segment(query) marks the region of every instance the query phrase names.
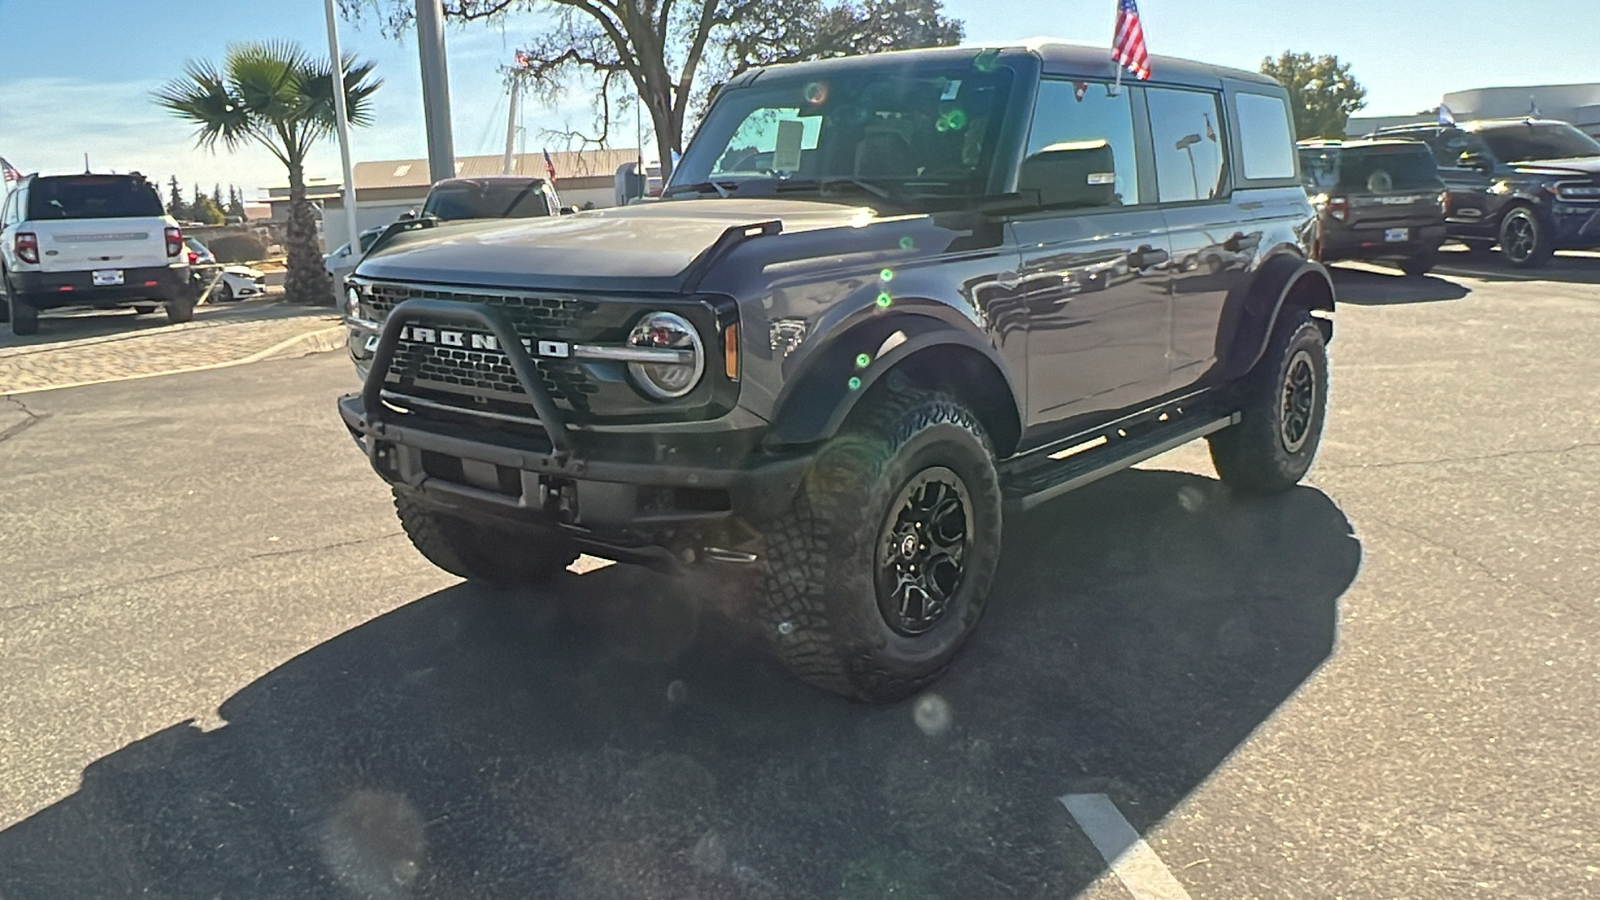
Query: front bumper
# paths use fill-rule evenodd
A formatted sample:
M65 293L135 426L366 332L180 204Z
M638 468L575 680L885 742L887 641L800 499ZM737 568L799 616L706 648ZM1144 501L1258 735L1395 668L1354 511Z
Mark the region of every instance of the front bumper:
M122 269L124 284L109 286L94 285L92 271L44 272L14 272L10 275L13 291L25 297L28 304L41 309L54 307L111 305L149 299L168 301L176 299L188 290L189 266L157 266Z
M1558 203L1552 208L1552 218L1555 233L1554 242L1560 249L1576 249L1583 250L1600 248L1600 209L1593 203L1574 204Z
M684 533L740 530L736 523L758 521L777 514L789 504L811 463L809 451L773 455L759 448L766 424L753 416L728 415L724 420L643 427L572 429L563 421L509 322L495 310L473 304L413 299L393 309L367 359L364 390L338 400L340 417L381 478L422 502L467 518L560 529L609 548L673 546L684 542ZM525 420L519 429L479 418L464 410L444 412L407 408L385 392L385 379L406 320L418 317L483 328L496 335L537 418ZM351 343L365 351L370 333L352 323ZM544 433L525 427L530 420Z

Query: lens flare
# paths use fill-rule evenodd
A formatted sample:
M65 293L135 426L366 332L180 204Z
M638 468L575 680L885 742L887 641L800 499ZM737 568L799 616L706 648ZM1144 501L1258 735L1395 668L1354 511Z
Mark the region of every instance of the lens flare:
M892 302L892 297L886 292L879 294L876 300L876 305L880 308L888 308Z
M902 250L909 251L913 250L915 247L915 243L912 237L908 236L904 236L899 240L899 245Z
M891 269L885 268L879 273L881 281L886 283L892 281L894 274Z
M849 389L853 391L860 389L862 382L860 378L855 376L852 376L847 383Z
M860 368L866 368L872 361L870 356L865 353L857 354L856 361L856 365Z

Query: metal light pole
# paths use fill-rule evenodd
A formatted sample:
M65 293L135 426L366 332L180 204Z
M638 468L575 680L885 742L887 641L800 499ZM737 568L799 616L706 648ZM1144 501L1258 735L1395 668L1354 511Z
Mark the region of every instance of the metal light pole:
M430 180L434 182L453 177L455 173L442 10L441 0L416 0L416 16L429 164Z
M359 248L356 192L349 141L348 113L344 85L344 70L338 41L334 0L325 0L326 25L330 57L334 74L333 90L336 130L341 156L343 184L343 202L347 231L347 239L355 250Z

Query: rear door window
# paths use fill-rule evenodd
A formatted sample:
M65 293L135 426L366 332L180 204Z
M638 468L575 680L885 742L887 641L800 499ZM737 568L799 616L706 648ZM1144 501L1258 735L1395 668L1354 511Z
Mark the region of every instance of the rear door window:
M143 217L160 217L166 214L156 190L147 182L130 177L87 175L37 179L31 186L27 216L33 220L93 219Z
M1221 135L1218 96L1210 92L1157 88L1147 89L1149 116L1154 146L1159 200L1163 203L1218 199L1224 195L1223 181L1226 155Z

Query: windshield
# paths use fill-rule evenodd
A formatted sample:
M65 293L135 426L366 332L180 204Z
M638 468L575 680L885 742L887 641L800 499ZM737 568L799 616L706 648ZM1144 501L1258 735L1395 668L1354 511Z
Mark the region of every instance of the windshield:
M985 192L1011 77L1009 69L966 65L927 69L852 68L817 78L758 79L753 85L728 91L719 98L676 171L665 194L725 192L739 188L821 190L833 184L854 184L874 194L893 189L897 196L973 197Z
M36 220L63 219L92 219L142 217L160 217L165 214L161 200L152 186L142 179L128 176L85 175L36 179L29 192L28 218Z
M1600 157L1600 143L1571 125L1563 122L1535 122L1484 129L1478 132L1497 159L1506 162Z
M441 220L542 217L550 215L550 208L542 189L543 181L496 180L492 181L466 181L442 183L431 190L424 203L423 214Z

